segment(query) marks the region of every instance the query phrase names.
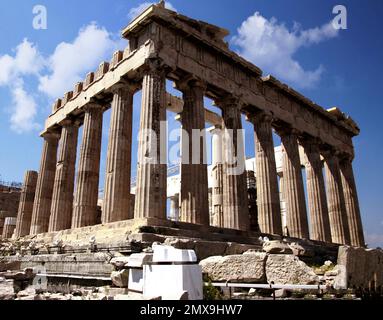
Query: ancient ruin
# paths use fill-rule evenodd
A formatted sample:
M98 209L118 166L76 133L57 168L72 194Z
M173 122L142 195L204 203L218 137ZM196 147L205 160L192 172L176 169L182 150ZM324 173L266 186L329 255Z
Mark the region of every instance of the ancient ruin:
M240 254L250 249L262 248L262 237L310 246L314 252L329 252L336 257L339 244L363 248L365 244L352 163L354 156L353 137L359 134L358 125L338 108L325 109L271 76L264 76L259 68L234 53L225 41L228 31L205 22L195 20L167 9L161 4L150 6L121 32L130 45L123 51L115 52L110 62L102 62L96 71L88 73L84 82L75 84L74 89L55 102L41 134L44 141L39 172L27 171L16 221L6 220L2 237L9 238L13 235L8 225L14 224L13 238L25 246L9 248L10 252L23 252L34 256L24 266L40 259L36 254L96 252L105 250L128 253L137 252L157 241L179 246L193 246L199 260L215 255ZM182 127L182 158L179 177L168 177L163 125L167 110L175 113ZM131 174L132 164L132 123L133 101L139 89L142 93L138 154L137 176L133 185ZM111 114L103 200L99 198L100 155L103 113L110 108ZM244 144L241 134L243 114L254 127L255 159L245 161ZM212 136L213 162L209 167L204 160L204 136L207 125ZM171 80L182 95L182 100L166 92L166 80ZM204 96L212 99L223 115L204 108ZM200 152L196 161L191 143L197 143ZM274 146L273 131L281 138L281 146ZM76 152L79 137L81 151L76 168ZM202 130L197 139L188 139L196 129ZM237 170L242 160L246 165L242 171ZM170 199L170 215L167 214L167 199ZM307 190L307 209L304 186ZM93 270L84 263L85 270ZM79 136L80 125L84 129Z

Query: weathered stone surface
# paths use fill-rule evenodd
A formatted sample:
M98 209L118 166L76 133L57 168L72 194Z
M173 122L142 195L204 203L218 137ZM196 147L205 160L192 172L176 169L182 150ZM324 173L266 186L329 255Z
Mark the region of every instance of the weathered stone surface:
M114 285L121 288L128 287L129 271L128 269L122 269L124 270L117 271L113 271L111 275L111 279Z
M15 295L13 284L13 280L5 280L4 278L0 278L0 300L10 300L14 299Z
M253 253L249 254L224 256L215 256L202 260L200 263L203 273L207 273L212 281L250 282L264 283L265 279L265 271L264 267L266 258L266 253Z
M271 254L290 254L293 252L291 248L288 245L288 244L278 240L271 240L273 241L268 241L264 242L263 247L263 251L264 251Z
M123 268L129 261L129 256L122 256L118 257L115 257L111 259L110 263L118 270Z
M351 287L358 287L375 289L383 285L383 251L379 249L368 249L342 246L339 247L337 264L336 268L341 271L336 280L344 286Z
M295 256L302 257L312 257L316 254L315 253L311 248L300 243L293 242L293 243L288 244L288 246L292 251L292 252Z
M266 276L268 283L273 282L276 284L317 284L319 280L318 276L314 272L314 271L303 262L293 255L279 254L269 255L266 261Z

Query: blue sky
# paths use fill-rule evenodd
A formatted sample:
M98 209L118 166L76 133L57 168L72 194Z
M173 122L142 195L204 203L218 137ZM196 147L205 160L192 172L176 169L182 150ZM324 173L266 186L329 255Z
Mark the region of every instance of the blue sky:
M264 70L265 74L271 73L281 79L324 107L338 106L359 124L362 133L354 141L356 152L354 167L367 243L371 246L383 246L383 217L380 202L383 194L381 190L383 175L381 165L383 156L381 122L383 115L381 104L383 89L382 75L383 39L380 34L383 2L379 0L353 1L243 0L221 0L199 1L172 0L169 4L180 13L221 26L229 30L231 34L227 39L232 49L240 53ZM109 60L113 51L126 45L120 40L119 32L129 21L134 9L142 5L143 1L111 0L75 0L63 1L1 0L0 6L0 114L0 180L11 181L22 181L25 169L38 169L42 142L38 135L49 112L54 97L60 97L89 71L94 70L103 59ZM347 7L348 28L334 33L327 26L334 17L332 9L337 3ZM37 4L47 7L48 30L35 30L32 26L32 8ZM251 156L255 153L250 129L246 141L247 156ZM104 119L103 159L105 156L109 111ZM138 125L139 94L135 100L135 131ZM106 166L103 160L101 170Z

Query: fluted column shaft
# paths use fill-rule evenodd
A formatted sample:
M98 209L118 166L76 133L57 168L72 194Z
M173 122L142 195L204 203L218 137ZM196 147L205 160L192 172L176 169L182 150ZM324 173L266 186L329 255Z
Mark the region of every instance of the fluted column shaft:
M78 133L79 123L67 120L63 123L59 145L59 151L54 184L50 219L49 226L49 231L58 231L68 229L70 229L73 209L73 195L74 189L75 169L77 149Z
M56 168L57 152L59 134L49 133L44 134L44 141L39 173L37 181L35 196L31 221L31 225L30 234L33 235L49 231L48 230L53 189Z
M289 236L299 238L309 238L309 233L304 190L297 138L297 132L294 130L286 130L280 133L282 145L283 159L283 198L286 204L287 224L287 231Z
M153 217L162 219L166 219L166 199L167 177L167 168L166 159L163 159L161 148L166 149L166 139L161 137L161 121L166 121L165 88L165 72L152 66L143 79L142 94L142 98L138 152L137 181L134 218L138 218Z
M212 184L212 225L218 227L224 227L223 216L223 174L222 151L222 128L215 128L211 131L212 135L212 170L211 174Z
M241 114L239 106L240 102L236 98L229 97L216 103L221 107L224 125L223 150L223 211L224 227L246 231L250 229L250 224L248 206L247 177L245 167L245 154L243 137L242 132Z
M331 230L332 242L339 244L350 244L350 234L348 226L347 214L345 204L342 186L338 157L333 151L324 153L325 161L325 167L327 191L327 198Z
M272 120L271 116L260 113L248 119L254 124L256 159L256 174L257 196L258 223L261 232L282 235L282 228L280 202L279 196L277 172L276 167L274 146L272 134L272 128L271 124Z
M311 233L310 239L327 242L331 242L331 233L328 210L327 204L325 187L319 148L315 141L309 140L301 141L305 151L305 163L306 177L308 200L308 205L310 217Z
M99 182L100 157L101 149L102 128L103 110L101 106L97 104L90 104L86 106L85 113L82 141L77 176L77 182L72 221L72 228L77 228L96 224L97 216L98 188Z
M27 171L25 174L23 188L20 197L17 219L15 235L16 239L24 236L29 235L33 208L33 204L35 196L36 186L38 177L38 173L35 171Z
M133 214L130 209L131 160L132 138L132 122L133 102L134 88L127 85L115 90L113 99L109 133L109 137L105 181L103 206L102 215L102 222L105 223L124 220L133 218Z
M169 218L174 221L179 221L179 206L180 208L179 201L179 194L176 194L170 197L170 211Z
M358 198L356 186L353 171L352 164L350 159L345 159L340 162L340 166L343 192L347 214L350 233L350 237L351 245L360 247L364 247L365 243L361 218Z
M182 156L181 167L181 221L198 224L209 225L208 181L206 154L205 124L204 95L204 85L198 81L190 80L177 85L183 93L184 107L181 115L182 131L181 135L182 147L181 158Z

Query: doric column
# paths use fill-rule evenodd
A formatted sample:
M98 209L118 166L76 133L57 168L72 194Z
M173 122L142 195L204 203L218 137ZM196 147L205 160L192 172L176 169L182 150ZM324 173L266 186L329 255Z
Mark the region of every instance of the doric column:
M73 195L74 189L75 169L77 149L79 122L71 120L65 120L62 124L61 139L60 137L58 159L56 167L55 181L54 184L49 227L49 232L70 229L73 209Z
M176 194L170 197L170 211L169 216L170 220L177 221L179 221L179 194Z
M349 227L350 233L350 237L351 245L361 247L365 247L365 243L362 224L361 218L358 198L356 186L353 171L352 164L352 160L349 158L347 158L340 162L341 177L342 179L342 185Z
M241 230L249 230L250 226L248 207L247 180L245 166L245 155L240 108L240 101L236 98L230 96L215 103L222 109L223 123L224 121L223 150L223 213L224 227Z
M212 169L211 173L212 185L212 225L218 227L224 227L223 218L223 172L222 149L222 131L221 127L214 126L210 132L212 135Z
M284 199L283 183L284 179L283 174L282 172L278 174L279 176L279 194L281 213L281 218L282 230L282 234L285 236L287 236L288 232L287 225L287 218L286 207L286 203Z
M130 211L131 160L132 136L132 126L133 96L136 89L128 84L115 89L113 98L109 134L105 180L103 208L102 213L102 223L105 223L124 220L132 218L134 213Z
M33 202L34 202L36 186L38 177L38 173L35 171L27 171L25 174L23 188L20 197L17 220L16 228L15 237L18 238L29 235L33 208Z
M91 103L85 107L85 114L82 141L77 176L77 180L72 221L72 228L77 228L96 224L97 214L98 190L101 146L102 130L103 109L99 104Z
M54 181L56 168L57 152L58 141L60 136L54 133L45 133L43 137L44 141L43 149L41 158L40 169L37 182L32 216L30 234L33 235L49 231L48 230Z
M281 138L283 158L283 198L286 204L287 224L287 228L288 236L309 239L309 234L305 198L301 167L298 145L297 138L298 140L298 132L293 129L283 129L278 131Z
M2 236L3 239L8 239L12 238L12 236L16 227L16 217L6 217L4 221L4 226Z
M194 79L188 79L177 82L177 87L183 94L184 106L181 115L182 130L181 137L182 150L181 153L181 190L180 194L181 198L181 221L198 224L209 225L208 181L207 171L206 152L205 122L204 97L205 85L199 81Z
M154 217L155 218L166 219L166 200L167 178L167 165L166 157L161 149L166 150L166 138L161 136L165 134L161 128L161 122L166 122L165 71L161 68L156 66L154 61L149 67L143 78L142 93L142 98L138 154L137 177L137 183L135 201L135 207L134 218Z
M301 144L304 148L305 155L304 159L305 163L306 177L308 201L308 205L310 217L311 233L310 239L327 242L331 242L331 232L329 218L324 180L322 168L323 168L318 143L315 139L305 138L300 139Z
M256 174L257 196L258 223L261 232L265 233L282 235L282 228L280 202L278 187L278 182L274 146L272 134L272 117L264 113L259 113L254 115L249 115L248 120L252 122L254 126L255 139L256 161Z
M348 226L347 214L345 204L343 192L339 165L338 154L334 150L322 152L325 159L325 167L327 191L327 198L331 231L332 241L333 243L342 244L350 244L350 234Z

